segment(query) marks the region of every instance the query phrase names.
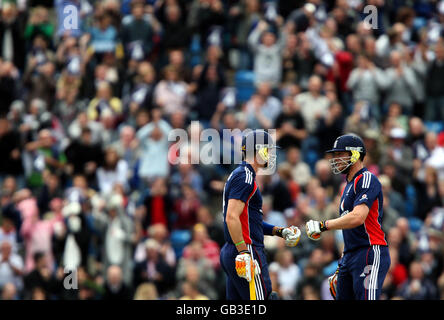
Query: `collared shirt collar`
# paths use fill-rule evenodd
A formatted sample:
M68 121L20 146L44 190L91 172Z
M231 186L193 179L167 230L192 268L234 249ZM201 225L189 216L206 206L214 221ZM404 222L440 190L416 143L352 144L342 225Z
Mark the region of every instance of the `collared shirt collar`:
M253 172L253 178L255 177L256 173L253 167L248 162L244 161L242 161L241 165L245 166Z
M355 174L351 180L348 182L354 181L356 177L363 173L364 172L368 170L366 169L368 168L364 167L357 172Z

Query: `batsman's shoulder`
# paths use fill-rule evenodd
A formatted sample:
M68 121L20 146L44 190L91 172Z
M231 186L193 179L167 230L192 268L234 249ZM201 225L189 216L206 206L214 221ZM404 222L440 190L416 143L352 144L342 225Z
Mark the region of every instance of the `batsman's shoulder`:
M253 174L249 168L244 166L240 166L233 171L228 178L227 181L229 181L233 184L242 185L244 184L253 185L254 179L254 178Z
M355 184L356 190L371 189L377 188L381 188L381 184L377 176L371 172L370 171L366 171L361 174L359 178L360 179L356 178Z

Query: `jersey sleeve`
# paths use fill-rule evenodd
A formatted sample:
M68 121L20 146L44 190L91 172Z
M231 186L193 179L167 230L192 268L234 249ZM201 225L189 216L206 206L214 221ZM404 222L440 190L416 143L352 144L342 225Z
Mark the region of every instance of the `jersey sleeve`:
M230 184L230 187L228 191L228 199L236 199L241 201L246 202L254 189L254 184L253 180L251 176L245 173L235 175L231 178L232 180Z
M366 170L360 178L356 183L355 190L356 194L355 199L353 206L354 207L361 204L364 204L371 208L378 195L381 190L381 186L377 178Z

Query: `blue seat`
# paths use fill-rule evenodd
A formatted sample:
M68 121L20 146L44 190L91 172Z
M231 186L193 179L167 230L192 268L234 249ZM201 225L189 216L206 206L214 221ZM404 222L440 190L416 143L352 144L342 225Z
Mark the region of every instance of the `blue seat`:
M191 43L189 47L190 56L189 58L191 66L193 67L201 63L202 48L201 47L200 40L200 36L198 35L194 35L191 41Z
M422 228L423 224L422 220L419 219L415 217L414 217L407 219L409 220L410 230L415 233L419 231Z
M424 124L427 130L430 131L434 131L432 132L438 133L442 131L444 131L444 123L440 121L425 121Z
M334 274L338 266L338 262L336 261L334 261L330 263L330 264L325 267L324 266L323 272L324 276L328 276L327 277Z
M183 252L184 247L191 241L191 232L188 230L173 230L171 234L170 238L172 246L175 252L176 256L177 259L181 257Z
M255 80L255 75L253 71L247 70L240 70L236 72L235 77L236 100L241 103L248 101L253 94L256 90L254 82Z
M404 216L405 217L413 217L414 214L416 209L416 192L415 188L411 185L407 185L406 188L406 193L405 212L400 214Z
M305 154L303 158L304 158L304 162L306 162L309 166L313 174L314 172L316 163L319 159L319 157L316 151L314 150L307 150Z

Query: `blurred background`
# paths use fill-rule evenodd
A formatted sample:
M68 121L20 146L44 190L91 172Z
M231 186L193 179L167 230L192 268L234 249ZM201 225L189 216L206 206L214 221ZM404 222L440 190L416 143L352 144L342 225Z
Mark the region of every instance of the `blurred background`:
M443 255L444 251L444 0L274 0L121 0L2 0L0 16L0 299L81 299L225 299L225 277L219 262L219 251L224 242L222 224L222 192L225 180L235 165L169 164L179 156L166 137L174 129L190 130L190 121L198 121L197 133L206 128L218 129L226 143L217 156L233 156L240 134L225 138L222 129L277 129L277 141L283 148L278 154L278 168L274 175L257 177L264 200L264 220L279 226L296 225L302 227L310 219L322 220L337 217L343 175L333 176L324 153L339 135L351 131L363 137L367 148L365 166L381 180L384 194L383 226L389 244L392 263L384 284L382 299L444 299ZM343 247L342 233L327 232L319 242L310 241L303 235L297 248L287 249L281 238L265 238L273 289L284 299L331 299L326 278L334 272Z

